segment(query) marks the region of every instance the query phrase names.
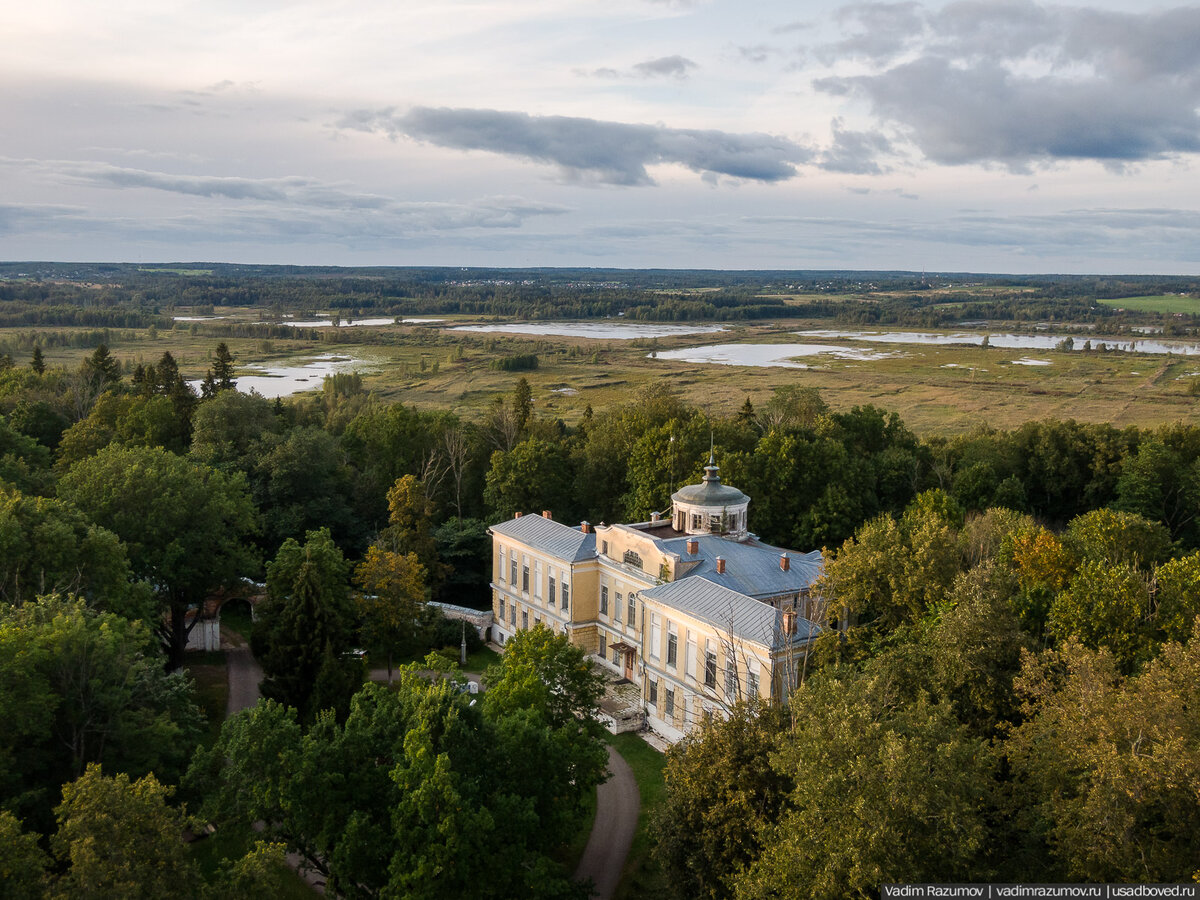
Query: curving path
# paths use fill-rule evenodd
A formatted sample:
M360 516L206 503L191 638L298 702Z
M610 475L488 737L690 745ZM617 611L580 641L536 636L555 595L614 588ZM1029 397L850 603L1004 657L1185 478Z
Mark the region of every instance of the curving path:
M610 778L597 788L597 809L593 828L574 877L580 881L590 878L594 885L593 896L601 900L611 900L619 883L636 829L640 806L639 792L630 766L613 747L608 746Z
M582 881L590 878L594 885L593 896L599 900L611 900L619 883L636 829L640 806L640 797L632 771L628 764L613 747L608 746L610 777L597 788L597 809L592 831L576 871L574 879ZM247 643L234 632L222 629L222 640L225 645L229 687L227 717L256 704L260 696L259 686L263 676L261 667L253 656ZM324 886L316 873L300 867L298 857L289 854L289 862L320 893L324 893Z

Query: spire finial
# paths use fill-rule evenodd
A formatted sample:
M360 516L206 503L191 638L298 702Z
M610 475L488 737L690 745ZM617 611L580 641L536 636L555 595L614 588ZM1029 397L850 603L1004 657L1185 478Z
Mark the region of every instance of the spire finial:
M710 428L710 451L709 466L715 465L714 450L714 433L712 428Z

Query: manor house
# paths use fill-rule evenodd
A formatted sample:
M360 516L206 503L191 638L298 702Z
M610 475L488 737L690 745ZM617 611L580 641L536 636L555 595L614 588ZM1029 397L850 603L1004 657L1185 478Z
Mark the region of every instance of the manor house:
M567 636L600 664L638 688L649 727L671 741L680 739L700 718L750 696L783 699L797 682L809 644L820 630L812 621L818 598L809 592L822 570L820 550L804 554L766 545L748 530L749 496L722 482L711 456L701 484L686 486L673 494L669 515L654 513L649 522L593 526L586 521L575 527L554 521L549 510L540 515L517 515L490 528L493 544L493 635L500 644L517 631L540 623Z

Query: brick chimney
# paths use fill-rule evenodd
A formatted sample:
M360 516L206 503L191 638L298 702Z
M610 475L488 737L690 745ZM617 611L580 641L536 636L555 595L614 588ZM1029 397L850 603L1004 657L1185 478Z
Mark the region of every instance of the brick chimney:
M546 519L552 519L551 510L542 510L542 517Z
M787 635L792 635L796 633L796 613L792 610L784 610L782 616L783 632Z
M698 552L698 541L694 539L689 539L686 543L686 550L689 555L696 555Z
M519 518L523 515L523 513L519 511L518 511L514 513L514 519Z
M786 572L790 570L790 556L786 553L782 553L779 559L779 565L781 570Z
M724 574L726 570L726 563L725 559L721 557L717 557L716 560L717 574Z
M590 523L586 521L581 522L581 533L586 534L592 533L592 527Z

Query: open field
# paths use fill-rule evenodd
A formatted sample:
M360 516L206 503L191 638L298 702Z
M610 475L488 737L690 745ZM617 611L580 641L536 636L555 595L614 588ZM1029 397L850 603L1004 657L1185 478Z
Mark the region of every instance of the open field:
M646 384L667 382L689 401L722 416L736 412L748 396L755 407L767 401L775 388L787 385L816 387L835 410L869 403L897 413L918 433L956 433L984 425L1008 429L1029 420L1051 417L1127 425L1155 425L1198 418L1200 398L1190 393L1200 376L1200 357L1104 352L1030 351L972 346L877 344L838 339L817 341L893 353L891 358L869 360L805 357L806 368L758 367L675 361L650 357L653 351L732 343L792 343L815 340L796 336L795 331L829 326L829 322L799 319L731 326L721 333L629 340L606 340L453 332L429 325L314 329L292 337L268 339L214 336L205 325L178 324L175 329L160 331L114 330L110 350L130 371L137 362L150 364L170 350L186 377L202 378L218 340L226 341L238 365L275 364L299 357L333 353L364 360L364 386L387 401L451 410L467 419L482 419L495 398L509 391L519 376L528 378L539 410L570 423L578 422L588 406L598 411L628 398ZM526 352L539 355L539 369L525 372L500 372L490 367L493 360ZM47 364L76 367L91 349L54 346L46 349ZM15 339L15 329L2 329L0 342ZM1016 364L1030 356L1049 365ZM14 363L22 366L28 360L14 352Z
M1112 299L1102 299L1097 302L1110 307L1145 312L1200 314L1200 298L1178 294L1141 296Z

